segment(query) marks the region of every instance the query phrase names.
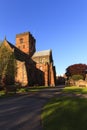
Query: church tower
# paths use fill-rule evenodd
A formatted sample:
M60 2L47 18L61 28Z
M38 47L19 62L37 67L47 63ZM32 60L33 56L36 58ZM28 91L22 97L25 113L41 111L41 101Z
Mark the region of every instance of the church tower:
M17 34L16 37L16 47L22 51L27 54L31 57L34 53L36 51L35 46L35 41L36 41L32 35L32 34L29 33L31 32L24 32L26 33Z

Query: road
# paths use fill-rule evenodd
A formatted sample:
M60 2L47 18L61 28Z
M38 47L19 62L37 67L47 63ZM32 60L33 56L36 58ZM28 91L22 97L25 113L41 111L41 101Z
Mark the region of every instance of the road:
M31 92L26 94L20 95L16 95L12 97L8 97L7 99L3 98L5 99L0 99L0 130L43 130L42 125L41 119L41 115L42 109L45 103L52 97L57 96L61 94L60 90L57 86L56 88L47 89L43 90L40 92L31 93Z

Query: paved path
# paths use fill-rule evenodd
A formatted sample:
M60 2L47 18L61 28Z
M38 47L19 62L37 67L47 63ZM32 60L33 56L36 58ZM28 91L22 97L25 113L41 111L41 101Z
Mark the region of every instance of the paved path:
M18 96L20 95L15 95L14 97L10 97L6 99L0 99L0 130L44 130L42 129L41 114L42 108L45 103L52 97L57 96L61 94L60 90L57 86L56 88L47 89L43 90L40 92L34 93L30 93L22 95Z

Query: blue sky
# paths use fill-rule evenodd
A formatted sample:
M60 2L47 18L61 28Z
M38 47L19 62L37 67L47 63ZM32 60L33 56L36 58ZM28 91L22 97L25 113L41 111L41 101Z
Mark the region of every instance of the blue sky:
M36 39L36 47L37 51L43 50L52 49L53 53L54 64L56 67L56 71L58 75L64 74L65 73L65 69L70 65L78 63L83 63L87 64L87 0L0 0L0 39L3 40L6 34L7 40L14 44L15 44L15 38L16 34L28 31L30 31Z

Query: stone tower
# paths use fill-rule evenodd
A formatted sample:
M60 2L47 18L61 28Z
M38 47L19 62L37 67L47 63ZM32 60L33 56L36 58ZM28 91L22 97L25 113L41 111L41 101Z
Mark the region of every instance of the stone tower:
M22 51L27 54L31 57L34 53L36 51L35 46L35 41L34 37L29 33L31 32L24 32L26 33L17 34L16 37L16 47L20 49Z

